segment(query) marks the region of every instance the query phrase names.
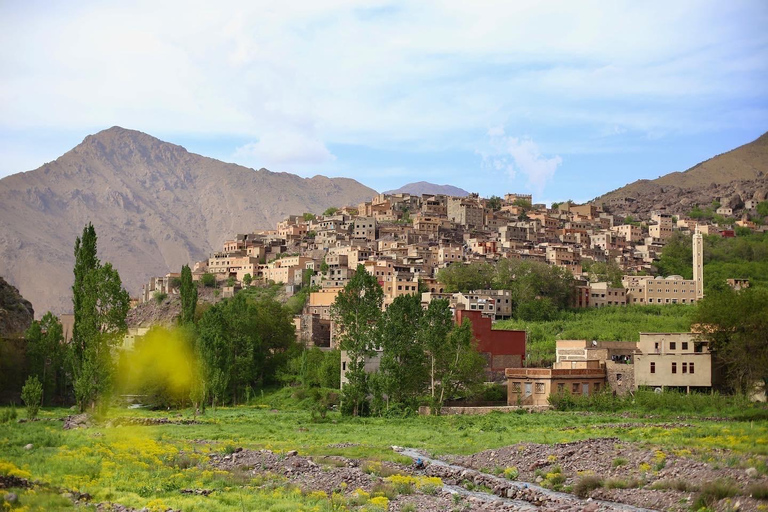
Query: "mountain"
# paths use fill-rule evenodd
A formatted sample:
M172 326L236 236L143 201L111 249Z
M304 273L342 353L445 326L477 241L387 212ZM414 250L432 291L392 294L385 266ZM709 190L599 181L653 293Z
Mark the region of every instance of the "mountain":
M421 181L419 182L409 183L397 189L384 192L386 194L391 194L406 193L419 196L424 194L437 195L439 194L451 196L462 197L469 195L470 193L460 188L449 185L439 185L427 182Z
M768 131L754 141L700 163L683 172L674 172L653 180L639 180L621 188L594 199L593 203L607 205L613 214L648 216L650 211L663 208L674 214L683 214L689 212L694 205L706 206L717 200L724 205L737 209L741 208L744 202L751 199L764 200L768 197Z
M275 224L289 214L318 213L329 207L356 204L375 195L376 191L350 179L316 176L308 180L292 174L255 170L190 153L180 146L168 143L141 132L114 127L85 138L83 142L59 158L35 170L0 179L0 259L3 275L33 303L39 316L48 310L58 313L70 311L74 241L88 222L93 222L98 238L98 253L101 260L112 262L118 270L129 293L136 295L149 277L179 270L182 265L206 258L212 252L220 249L224 241L235 234L260 229L274 229Z

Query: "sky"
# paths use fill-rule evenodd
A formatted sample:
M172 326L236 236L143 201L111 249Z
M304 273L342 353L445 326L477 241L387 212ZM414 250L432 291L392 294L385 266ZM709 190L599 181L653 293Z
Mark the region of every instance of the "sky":
M85 136L116 125L139 130L207 156L242 165L310 177L318 174L353 178L381 192L417 181L454 185L486 197L512 192L533 193L535 202L585 201L639 179L685 170L699 162L753 140L768 130L768 1L690 1L428 1L204 1L58 2L0 0L0 177L37 168L79 144Z

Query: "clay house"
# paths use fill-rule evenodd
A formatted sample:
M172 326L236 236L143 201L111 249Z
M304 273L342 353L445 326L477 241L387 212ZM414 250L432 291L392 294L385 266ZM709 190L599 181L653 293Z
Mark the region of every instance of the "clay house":
M605 367L601 366L599 361L584 361L577 363L563 363L562 367L557 363L551 368L507 368L504 373L507 380L508 405L523 405L544 406L549 404L548 400L550 395L554 393L566 393L588 395L596 393L603 389L605 381Z
M492 330L492 319L482 315L480 311L457 309L455 313L455 322L460 325L466 318L472 323L473 336L477 343L478 350L487 358L486 368L492 380L503 376L506 368L521 368L525 356L526 340L526 330Z

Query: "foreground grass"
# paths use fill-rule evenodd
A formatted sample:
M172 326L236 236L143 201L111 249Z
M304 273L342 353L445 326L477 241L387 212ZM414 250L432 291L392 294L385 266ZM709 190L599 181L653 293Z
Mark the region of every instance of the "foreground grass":
M677 420L668 413L648 418L629 418L608 413L556 412L529 414L493 414L481 416L416 417L397 419L371 418L344 418L333 412L325 422L314 422L306 410L275 410L263 405L209 410L198 424L119 427L99 426L65 432L54 419L70 413L65 410L44 410L42 422L0 424L0 474L12 474L50 485L21 495L21 504L32 510L64 510L72 504L58 495L65 490L91 494L94 502L109 501L151 510L180 509L187 511L218 510L339 510L348 505L343 498L301 492L270 481L214 470L205 465L209 453L233 451L235 447L279 451L297 450L302 455L339 455L354 458L411 462L391 450L392 445L418 447L434 454L467 454L520 442L554 443L608 436L675 449L686 449L705 458L713 456L715 448L729 450L764 469L768 448L768 421L712 421L688 417L683 421L690 426L668 424ZM169 417L167 412L111 410L110 416ZM208 497L181 495L181 489L210 489L216 491ZM182 411L182 417L191 418L191 411ZM30 442L35 446L31 451L24 448ZM374 510L375 503L364 505Z

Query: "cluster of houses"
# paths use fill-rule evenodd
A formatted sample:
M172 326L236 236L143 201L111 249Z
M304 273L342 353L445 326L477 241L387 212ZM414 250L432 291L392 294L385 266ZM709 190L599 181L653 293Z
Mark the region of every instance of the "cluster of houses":
M290 294L306 286L314 286L302 314L295 319L298 337L307 345L330 349L336 345L330 309L338 292L351 280L360 264L383 288L385 308L400 295L420 293L424 305L436 297L448 298L458 320L469 319L492 376L507 376L510 403L539 404L551 393L563 390L588 394L608 386L618 393L640 386L696 388L711 386L711 362L705 345L683 337L691 335L643 334L639 343L558 341L557 361L552 369L522 368L525 357L525 331L491 330L492 321L512 316L512 304L509 290L474 290L468 293L448 293L436 277L439 270L448 266L511 258L546 263L570 270L578 281L573 307L598 307L681 303L691 305L703 297L702 233L733 237L733 232L711 224L673 216L662 211L650 211L650 221L627 223L596 205L563 203L554 208L534 203L531 195L509 194L502 198L485 199L477 196L413 195L403 193L378 195L354 207L344 207L326 215L292 215L277 224L276 229L239 235L223 244L222 250L193 265L193 279L212 273L228 296L243 284L265 282L283 283ZM652 277L653 263L676 230L693 234L694 278L689 280L680 276ZM622 288L606 282L594 282L581 266L584 261L616 264L623 272ZM140 301L148 301L157 293L174 293L177 274L169 274L144 284Z

